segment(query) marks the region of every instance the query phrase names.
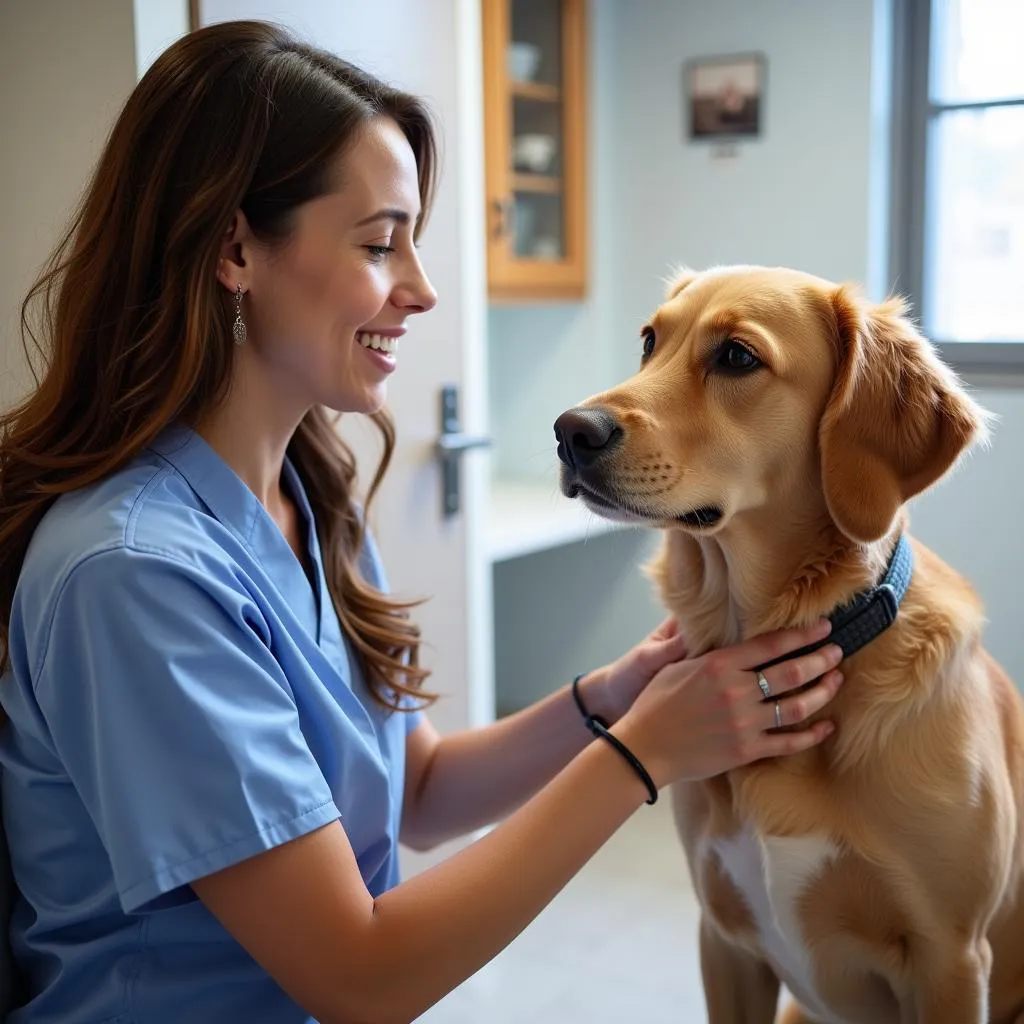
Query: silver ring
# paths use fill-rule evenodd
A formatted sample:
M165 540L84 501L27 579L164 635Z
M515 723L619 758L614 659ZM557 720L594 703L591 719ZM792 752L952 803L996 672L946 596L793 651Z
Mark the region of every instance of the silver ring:
M772 693L768 682L764 674L761 670L756 670L757 683L764 698L766 701L772 697Z
M783 727L782 713L780 703L779 701L774 701L774 710L776 727L779 728Z

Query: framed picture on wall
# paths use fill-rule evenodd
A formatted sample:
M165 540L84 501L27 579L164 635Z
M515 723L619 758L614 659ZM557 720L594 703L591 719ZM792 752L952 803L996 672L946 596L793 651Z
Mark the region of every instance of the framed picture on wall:
M700 58L689 61L684 68L684 105L688 113L687 134L693 140L716 140L754 138L761 134L764 96L765 60L763 55L754 53Z

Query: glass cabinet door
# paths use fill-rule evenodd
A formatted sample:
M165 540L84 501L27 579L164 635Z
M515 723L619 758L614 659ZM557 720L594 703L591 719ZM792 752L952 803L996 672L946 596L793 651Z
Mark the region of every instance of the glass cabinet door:
M565 256L565 231L563 209L564 140L562 130L561 4L547 0L511 0L511 38L508 45L508 71L511 102L510 160L512 202L511 225L515 258L558 260Z
M484 0L488 186L489 274L492 299L579 298L585 292L584 219L585 213L582 0Z

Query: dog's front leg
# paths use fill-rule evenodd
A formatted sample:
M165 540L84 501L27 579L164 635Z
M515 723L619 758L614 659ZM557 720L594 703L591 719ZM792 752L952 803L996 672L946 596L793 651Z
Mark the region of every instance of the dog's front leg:
M700 928L700 945L701 967L709 1024L774 1024L780 988L779 980L768 965L758 960L742 949L729 943L704 916Z
M911 1007L905 1004L903 1016L906 1024L985 1024L989 1021L988 1004L992 955L988 941L983 939L972 946L951 950L940 956L926 954L920 961L922 968L915 972L915 989Z

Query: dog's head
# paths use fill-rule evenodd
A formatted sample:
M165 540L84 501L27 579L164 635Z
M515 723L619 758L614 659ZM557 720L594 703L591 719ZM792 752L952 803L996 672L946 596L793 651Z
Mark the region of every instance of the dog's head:
M577 497L602 516L709 534L723 529L734 517L806 494L853 540L866 543L885 536L904 502L936 482L986 429L986 414L972 401L907 316L900 299L871 304L851 289L788 269L728 268L680 275L641 333L643 355L636 375L561 415L555 423L564 494Z

